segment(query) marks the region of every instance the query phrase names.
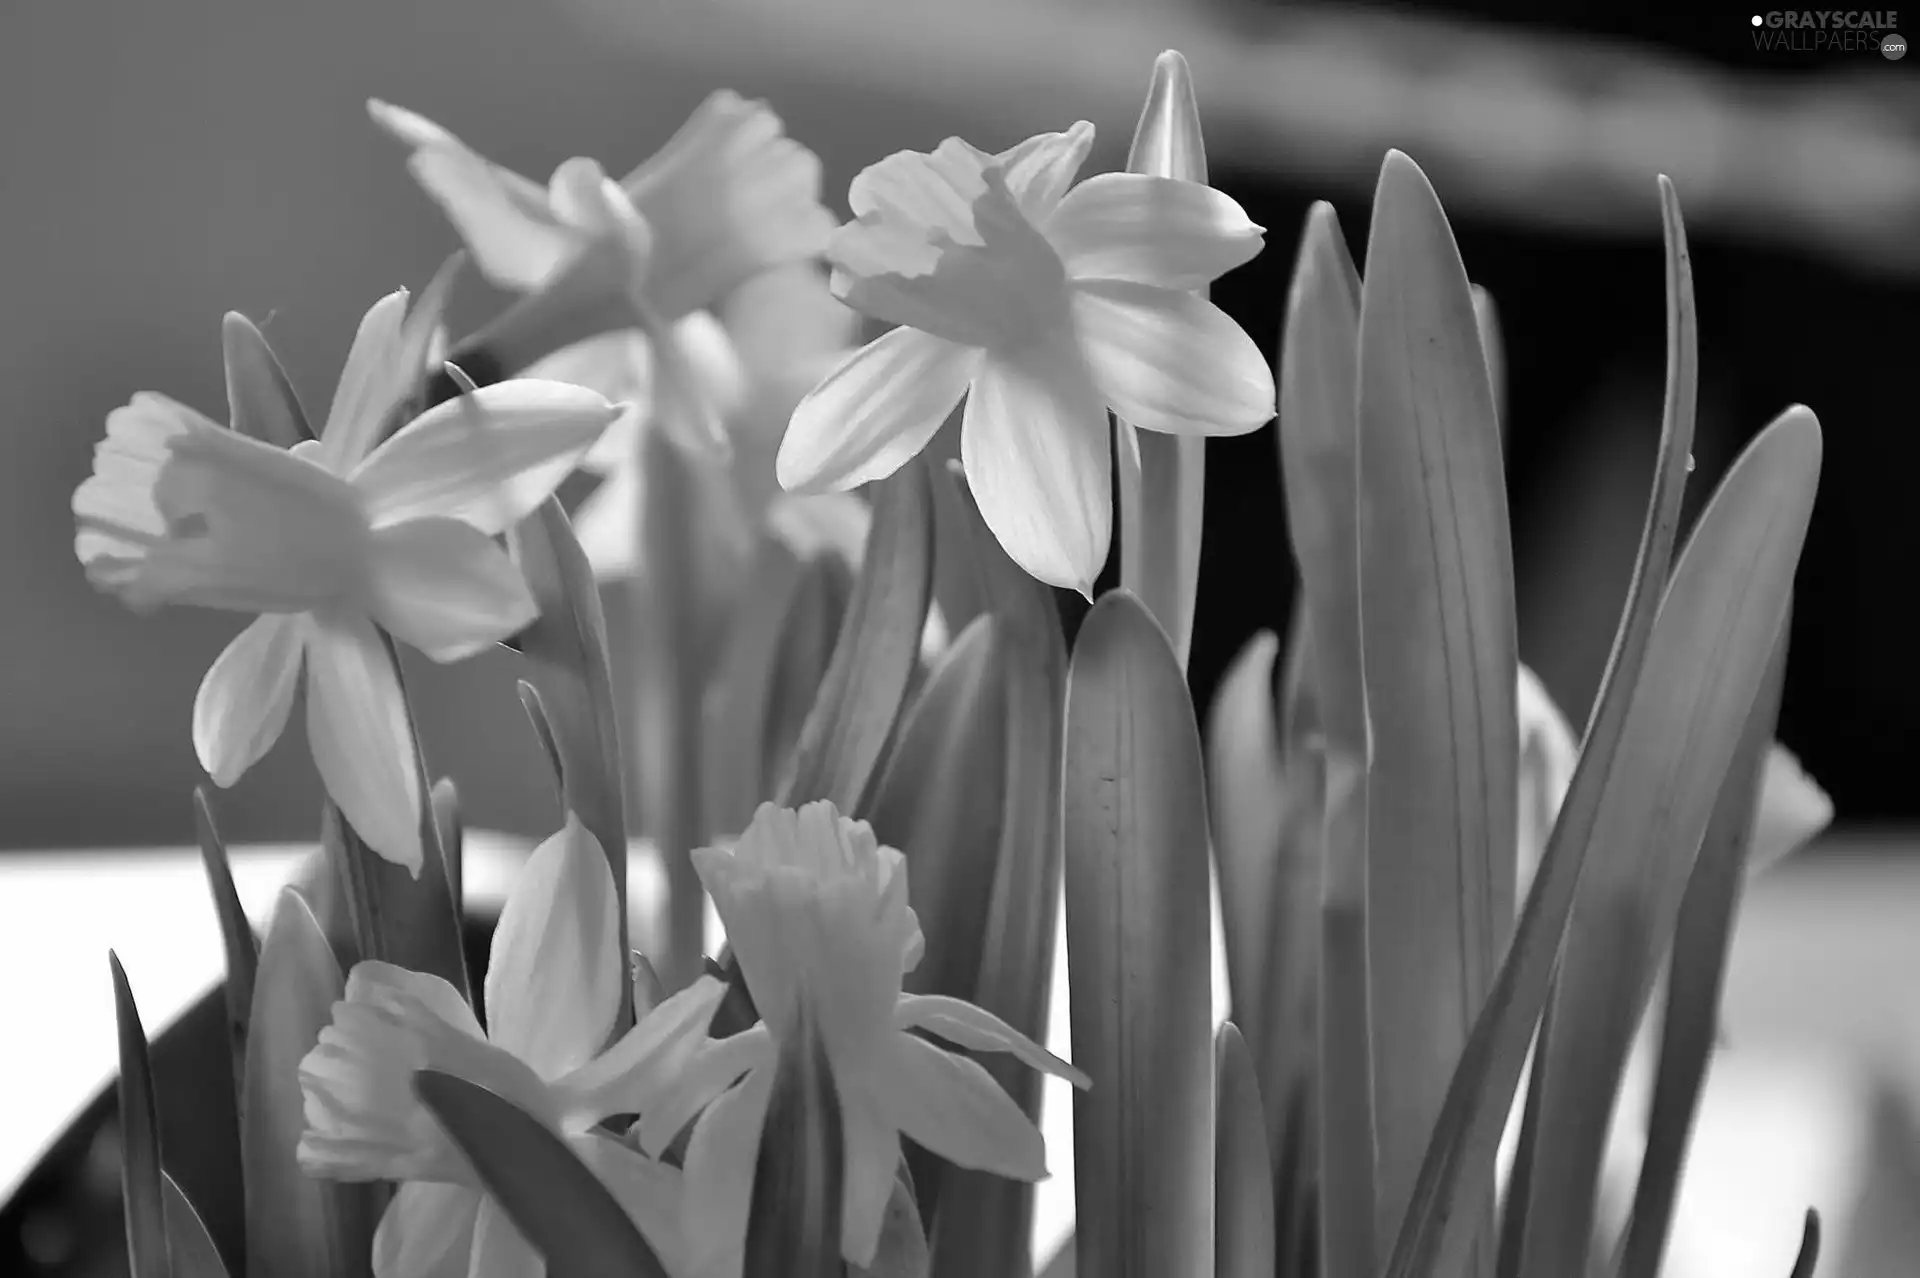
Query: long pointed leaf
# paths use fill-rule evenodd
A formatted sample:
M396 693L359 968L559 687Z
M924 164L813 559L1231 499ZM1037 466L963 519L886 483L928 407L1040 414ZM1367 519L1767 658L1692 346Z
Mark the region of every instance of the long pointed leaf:
M622 1207L596 1175L552 1132L509 1102L478 1085L452 1075L423 1070L415 1074L415 1089L421 1100L446 1129L519 1231L543 1254L553 1278L665 1278L665 1269Z
M216 828L205 787L196 787L193 795L196 832L222 936L225 964L224 995L227 1007L236 1101L244 1074L245 1045L260 945L239 899L224 844Z
M1808 1208L1804 1220L1802 1241L1790 1274L1790 1278L1813 1278L1821 1250L1822 1232L1820 1218L1816 1209Z
M1263 1037L1259 1026L1271 1001L1265 986L1273 921L1269 915L1288 810L1273 696L1273 676L1279 641L1271 631L1261 631L1247 642L1223 676L1207 719L1206 755L1211 817L1220 881L1223 926L1233 1017L1255 1043Z
M146 1037L127 978L116 954L109 953L114 989L120 1071L118 1085L122 1148L121 1186L131 1278L173 1278L173 1269L164 1201L162 1162L157 1114Z
M171 1176L162 1172L163 1205L174 1278L227 1278L227 1270L198 1212Z
M1115 1278L1175 1274L1205 1278L1212 1268L1213 1150L1207 813L1199 743L1185 679L1165 635L1140 603L1124 591L1113 591L1096 603L1080 632L1067 678L1064 798L1067 912L1074 1058L1093 1084L1075 1096L1075 1154L1078 1263L1086 1272Z
M297 1162L296 1149L306 1125L304 1099L297 1068L331 1018L334 1003L344 996L344 979L319 924L297 891L283 889L277 900L262 950L251 1012L241 1125L246 1201L246 1274L285 1278L348 1278L369 1273L371 1242L382 1198L377 1185L344 1183L309 1177Z
M1389 1274L1401 1278L1453 1255L1462 1238L1456 1213L1462 1195L1473 1192L1476 1169L1492 1156L1553 978L1555 960L1576 885L1661 604L1677 530L1693 435L1697 373L1697 338L1690 268L1676 195L1664 176L1660 181L1666 249L1667 382L1661 439L1643 532L1612 652L1591 715L1579 762L1542 859L1557 858L1551 879L1538 869L1512 947L1449 1091L1446 1107L1422 1165L1413 1200L1397 1240ZM1524 1164L1514 1174L1524 1180Z
M920 964L906 977L908 992L944 994L971 1000L980 969L1002 816L999 800L1005 751L1004 662L994 616L982 613L944 653L907 717L867 814L879 841L907 853L909 894L927 944Z
M902 706L918 657L931 589L933 525L929 476L925 465L914 460L874 487L874 511L861 576L841 629L832 660L797 748L794 773L782 790L781 803L792 806L824 797L846 812L860 811Z
M429 799L447 880L448 896L464 919L464 827L460 817L458 791L453 779L443 777L432 786Z
M1647 1119L1647 1141L1618 1273L1625 1278L1657 1278L1680 1185L1685 1151L1720 1023L1721 988L1756 810L1756 802L1779 710L1784 680L1786 645L1784 627L1722 787L1680 905L1651 1107Z
M1448 224L1428 181L1408 156L1389 152L1376 191L1358 327L1359 511L1362 651L1371 747L1366 793L1366 927L1377 1140L1376 1236L1384 1249L1400 1223L1449 1081L1486 992L1513 918L1517 737L1513 579L1500 442L1468 282Z
M1275 1278L1275 1242L1274 1195L1262 1104L1251 1056L1236 1026L1227 1021L1216 1035L1215 1275L1219 1278Z
M1038 1042L1046 1033L1064 853L1060 820L1063 718L1067 660L1053 592L1037 583L1009 559L979 515L957 474L952 468L941 479L957 497L955 509L964 514L980 598L993 619L1004 678L999 681L1004 748L1000 752L998 844L993 854L985 933L972 1001ZM946 1167L932 1183L920 1185L922 1203L935 1211L934 1272L941 1278L961 1278L982 1273L1021 1278L1031 1269L1032 1186L983 1173ZM1034 1072L996 1053L981 1063L1030 1118L1039 1120L1042 1082Z
M626 899L628 838L624 794L624 763L607 648L606 626L592 569L557 499L551 498L511 531L512 552L540 609L540 616L519 635L519 645L559 757L566 806L599 841L615 884L620 953L628 952ZM632 1021L632 1008L625 993L613 1032L617 1038Z
M1191 643L1203 521L1205 477L1205 438L1136 430L1130 423L1119 421L1121 586L1136 594L1165 630L1183 669L1186 665ZM1127 164L1128 171L1201 183L1208 181L1205 153L1189 69L1181 54L1168 50L1157 57L1147 99L1137 125Z
M1761 434L1736 463L1699 521L1638 656L1630 643L1638 612L1631 599L1613 669L1632 677L1606 690L1509 950L1455 1076L1388 1271L1389 1278L1455 1273L1478 1218L1461 1212L1483 1191L1533 1029L1538 1024L1590 845L1606 854L1651 843L1696 847L1761 678L1787 600L1817 482L1821 434L1810 412L1796 407ZM1659 496L1650 512L1648 542L1656 543L1667 509ZM1642 568L1659 565L1643 543Z
M283 367L252 320L234 311L223 317L222 334L226 381L232 429L286 450L315 437L298 398Z

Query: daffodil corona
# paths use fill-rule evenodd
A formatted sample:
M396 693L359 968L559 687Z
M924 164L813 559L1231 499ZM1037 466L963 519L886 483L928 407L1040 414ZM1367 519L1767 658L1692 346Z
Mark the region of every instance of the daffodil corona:
M954 138L929 153L899 152L860 173L848 192L857 221L838 230L829 248L835 292L857 310L898 326L845 360L796 408L779 456L779 480L791 490L847 488L885 476L923 449L964 395L961 458L983 518L1013 558L1043 582L1089 592L1108 552L1112 523L1108 408L1138 428L1181 434L1226 436L1255 430L1274 414L1274 385L1267 359L1235 322L1195 291L1256 255L1263 233L1229 197L1201 184L1135 174L1105 174L1071 185L1093 141L1093 127L1083 122L1064 133L1042 134L996 156Z
M182 603L261 614L218 656L194 702L193 739L200 762L217 784L229 787L276 742L285 726L302 669L307 677L306 719L312 755L329 794L361 837L385 858L419 872L421 801L403 696L381 629L443 662L460 659L518 631L537 615L537 605L514 564L492 539L542 502L621 411L595 392L563 383L525 380L502 383L428 411L382 442L381 434L420 378L436 317L427 307L409 318L404 289L377 302L360 324L321 436L286 450L242 435L163 395L144 392L110 415L91 475L75 492L76 552L92 582L138 609ZM286 413L287 405L250 403L270 382L229 371L234 421Z
M1009 1052L1028 1064L1086 1086L1085 1076L988 1012L949 996L903 995L900 978L916 964L925 945L914 913L907 903L906 867L899 851L878 844L868 824L842 817L829 802L815 802L796 811L763 804L736 845L695 852L696 866L717 907L762 1023L706 1046L653 1108L642 1111L641 1148L657 1154L698 1114L686 1156L685 1226L699 1272L724 1278L745 1234L760 1136L773 1083L779 1041L795 1033L803 1005L824 1049L837 1087L844 1140L843 1253L855 1265L871 1264L901 1155L901 1134L958 1165L1031 1181L1046 1173L1042 1135L982 1067L912 1031L925 1031L970 1050Z

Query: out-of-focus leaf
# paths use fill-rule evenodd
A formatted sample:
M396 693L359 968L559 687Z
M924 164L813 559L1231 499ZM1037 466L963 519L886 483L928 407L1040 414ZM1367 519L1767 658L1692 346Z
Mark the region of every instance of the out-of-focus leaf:
M1273 632L1262 631L1250 639L1224 674L1207 720L1207 754L1211 817L1220 878L1225 948L1234 1018L1251 1026L1267 1005L1265 982L1273 921L1269 915L1288 806L1274 708L1272 673L1279 645ZM1259 1030L1248 1031L1258 1041Z
M933 528L929 477L925 465L914 460L874 487L874 511L861 574L835 646L834 655L796 749L794 771L781 792L781 803L791 807L824 797L846 812L860 811L901 708L917 660L930 597Z
M538 689L526 679L519 679L516 684L517 694L545 757L550 765L559 801L565 806L565 765L548 715Z
M460 819L457 787L451 777L443 777L432 786L429 798L447 880L449 897L464 919L464 828Z
M236 1095L244 1074L245 1045L259 950L258 940L238 898L224 844L215 824L204 785L194 789L194 810L196 831L222 937L226 976L224 983Z
M1816 1269L1821 1249L1821 1228L1820 1217L1815 1209L1809 1208L1806 1213L1801 1244L1789 1278L1812 1278Z
M1684 888L1773 650L1786 608L1784 597L1753 628L1730 641L1745 651L1723 654L1714 675L1723 681L1745 676L1740 699L1693 731L1687 771L1662 778L1674 797L1659 803L1651 780L1635 803L1652 806L1657 816L1616 819L1603 807L1591 837L1593 849L1579 882L1565 934L1553 994L1555 1013L1537 1051L1532 1086L1543 1089L1544 1120L1532 1162L1524 1171L1531 1183L1518 1273L1546 1276L1587 1261L1608 1118L1580 1112L1581 1099L1607 1110L1661 962L1668 949ZM1784 495L1774 517L1785 522L1796 558L1819 461L1821 438L1810 414L1792 409L1757 439L1735 467L1750 466L1765 441L1798 463L1773 482ZM1676 277L1676 293L1690 297L1677 202L1663 183L1670 277ZM1674 695L1672 686L1661 688L1650 665L1634 697ZM1692 671L1675 678L1705 679Z
M1230 1021L1222 1025L1215 1038L1217 1092L1215 1172L1215 1275L1219 1278L1275 1278L1275 1201L1262 1105L1251 1056L1237 1028Z
M241 1123L246 1200L246 1274L285 1278L348 1278L369 1273L372 1238L384 1197L378 1185L339 1182L308 1176L297 1161L296 1149L306 1123L298 1066L331 1019L333 1004L344 996L344 979L317 921L296 891L281 890L262 947L251 1012Z
M1132 424L1118 419L1121 586L1137 595L1166 632L1183 670L1190 648L1199 566L1204 503L1205 438L1136 430ZM1181 54L1167 50L1156 59L1149 91L1130 149L1127 171L1202 183L1208 181L1205 152L1189 69Z
M1376 1262L1375 1085L1369 1007L1367 697L1361 670L1361 430L1357 395L1362 287L1331 205L1316 203L1309 211L1288 301L1280 369L1280 450L1291 540L1302 583L1297 613L1299 659L1310 668L1320 748L1313 760L1302 747L1290 747L1287 758L1297 770L1311 765L1321 788L1314 797L1319 827L1302 833L1321 851L1314 969L1318 972L1319 1238L1323 1269L1331 1278L1370 1278ZM1409 502L1410 475L1387 467L1400 491L1376 478L1371 500ZM1374 396L1377 430L1392 432L1395 407ZM1376 328L1390 322L1383 303L1375 302ZM1402 678L1430 678L1433 672L1408 668ZM1289 1081L1264 1073L1269 1090ZM1407 289L1440 288L1408 278ZM1417 761L1406 760L1400 771L1417 771ZM1388 541L1379 553L1401 554ZM1400 257L1393 268L1412 276ZM1254 1040L1265 1055L1268 1035ZM1432 605L1432 583L1420 597ZM1400 1067L1417 1070L1417 1056Z
M122 1142L121 1184L131 1278L174 1278L164 1200L162 1162L157 1114L146 1037L127 978L116 954L108 953L114 987L119 1059L118 1097Z
M421 876L416 880L405 868L385 860L364 843L336 807L329 801L323 809L321 842L342 886L345 911L352 924L353 947L344 965L364 959L380 960L443 977L470 999L461 931L435 829L426 845ZM433 815L430 809L423 813L423 824L432 828Z
M1784 680L1786 644L1784 627L1722 786L1680 904L1644 1155L1618 1272L1625 1278L1658 1278L1680 1182L1683 1160L1719 1024L1722 982L1766 758L1777 719Z
M223 318L222 333L227 392L234 430L287 450L315 437L287 374L261 333L247 317L231 311Z
M838 1089L826 1051L803 999L796 1029L782 1041L758 1152L745 1245L743 1278L842 1278L841 1229L846 1167Z
M1696 848L1761 680L1787 600L1815 490L1821 446L1813 414L1796 407L1760 434L1729 473L1698 523L1661 602L1652 632L1643 645L1630 642L1639 612L1631 593L1610 680L1514 937L1449 1093L1387 1274L1394 1278L1456 1272L1478 1219L1468 1208L1483 1191L1534 1028L1539 1022L1590 848L1600 849L1592 864L1650 849ZM1660 575L1660 528L1668 528L1665 489L1657 484L1640 566Z
M510 1102L476 1084L448 1074L423 1069L415 1074L414 1091L447 1131L517 1229L546 1259L548 1272L558 1278L665 1278L665 1270L626 1212L601 1181L558 1136Z
M196 1209L172 1178L162 1171L163 1208L174 1278L227 1278L227 1271L209 1234Z
M999 842L992 860L992 887L986 910L986 929L972 1001L1036 1041L1045 1040L1062 876L1061 784L1064 698L1067 658L1052 590L1039 585L1009 558L980 517L954 469L944 475L965 515L980 594L994 622L1005 734L1001 758ZM933 1211L936 1224L932 1263L939 1278L969 1278L980 1273L1019 1278L1031 1271L1032 1186L981 1172L943 1166L916 1186L923 1209ZM1031 1119L1038 1121L1042 1084L1037 1073L999 1053L980 1062Z
M979 972L1000 838L1002 770L1005 756L1004 661L993 615L981 614L941 657L922 694L908 713L866 816L880 841L907 853L909 895L926 941L924 957L906 980L909 992L943 994L971 1000Z
M606 626L592 569L557 498L550 498L510 531L510 548L540 609L540 615L517 638L550 730L552 749L557 751L566 808L596 837L607 859L615 887L621 953L626 952L627 825L624 801L624 764L608 657ZM614 1029L616 1037L633 1021L625 991Z
M1205 1275L1213 1263L1213 1147L1208 830L1199 741L1184 676L1164 634L1144 607L1126 591L1112 591L1095 604L1081 630L1069 667L1065 721L1064 826L1074 1061L1093 1081L1074 1097L1077 1244L1080 1266L1102 1276Z
M1500 442L1468 282L1446 218L1428 181L1411 159L1396 150L1386 157L1376 192L1358 324L1360 627L1370 747L1365 795L1366 936L1376 1138L1376 1240L1384 1250L1400 1223L1448 1084L1511 928L1514 898L1517 740L1513 573Z

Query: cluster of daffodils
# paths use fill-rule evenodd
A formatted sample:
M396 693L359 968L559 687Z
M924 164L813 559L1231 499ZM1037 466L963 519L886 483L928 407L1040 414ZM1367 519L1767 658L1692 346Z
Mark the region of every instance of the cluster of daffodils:
M1431 187L1404 155L1385 161L1362 279L1326 205L1308 218L1279 371L1205 290L1262 250L1264 230L1209 184L1186 63L1162 55L1126 170L1083 177L1095 136L1085 121L991 153L957 139L880 160L852 181L845 225L820 200L820 165L765 106L722 91L625 178L575 157L542 185L491 163L442 126L380 101L369 109L465 245L416 302L398 290L366 312L318 432L257 328L226 317L227 424L154 392L115 410L73 506L86 576L135 609L197 604L249 618L200 683L190 736L211 782L230 788L282 737L302 685L308 748L328 796L319 855L258 941L234 907L222 910L246 1183L243 1239L216 1238L164 1168L137 1014L120 985L128 1231L136 1272L219 1278L244 1254L247 1275L746 1277L1030 1273L1042 1075L1072 1084L1076 1265L1091 1274L1457 1278L1498 1243L1529 1274L1576 1273L1609 1237L1619 1176L1638 1177L1623 1276L1651 1278L1664 1246L1682 1142L1645 1132L1645 1161L1620 1172L1598 1127L1632 1055L1660 1054L1662 1122L1689 1122L1711 1035L1719 967L1740 882L1826 823L1825 797L1773 741L1788 590L1819 465L1819 427L1797 408L1758 436L1676 556L1672 542L1691 431L1692 300L1677 205L1666 191L1673 384L1653 505L1606 686L1578 736L1515 655L1511 561L1484 320ZM562 824L517 871L476 992L462 956L458 790L429 771L401 681L400 645L446 663L504 644L525 661L520 694L562 796ZM1201 738L1186 682L1206 438L1254 432L1276 416L1302 610L1278 681L1273 635L1248 644ZM461 338L444 321L461 261L509 297L491 321ZM1071 975L1072 1064L1040 1046L1060 965ZM1120 527L1121 585L1066 628L1058 591L1093 597ZM666 895L628 909L628 856L655 858ZM1631 1032L1665 979L1668 1034L1636 1049ZM1226 952L1231 1022L1208 1020L1213 943ZM203 847L219 900L235 899L203 792ZM728 941L712 956L697 941L709 900Z

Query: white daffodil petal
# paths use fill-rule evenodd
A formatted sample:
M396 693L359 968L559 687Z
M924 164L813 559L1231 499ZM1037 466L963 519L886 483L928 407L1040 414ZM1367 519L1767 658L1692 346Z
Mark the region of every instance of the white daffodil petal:
M688 1072L697 1065L713 1015L727 992L725 984L710 976L703 976L689 986L640 1014L638 1022L615 1044L554 1084L571 1122L597 1122L613 1114L652 1113ZM746 1065L726 1081L730 1085Z
M844 1258L861 1268L872 1265L901 1158L899 1131L858 1088L858 1082L849 1087L844 1081L839 1087L842 1100L843 1162L842 1242Z
M545 1260L513 1223L504 1209L490 1194L481 1200L476 1216L468 1278L542 1278L546 1270Z
M785 135L781 121L766 105L724 90L712 94L654 157L626 177L621 184L656 236L655 264L646 285L648 299L667 321L712 305L741 282L770 267L819 256L836 221L820 202L821 163L811 151Z
M657 1158L697 1116L745 1074L763 1065L771 1066L775 1056L773 1039L763 1023L722 1039L708 1041L697 1048L676 1082L650 1106L642 1109L640 1148L649 1155ZM620 1104L619 1089L608 1086L603 1100Z
M999 169L989 169L968 210L969 228L962 238L900 218L875 214L838 230L829 245L833 292L854 309L884 321L908 325L965 345L998 349L1027 347L1064 321L1067 274L1056 251L1018 208Z
M521 375L524 379L569 383L597 392L611 402L626 401L645 406L650 397L650 358L645 337L636 328L609 331L567 346L527 366ZM627 463L633 451L632 435L641 417L631 413L601 435L581 463L585 468L604 473Z
M1046 1175L1044 1142L1038 1129L981 1066L911 1035L897 1034L891 1046L892 1060L873 1063L870 1071L874 1084L888 1093L888 1116L913 1140L956 1165L1030 1181Z
M229 787L279 739L288 718L299 673L307 622L302 614L266 614L249 624L222 652L204 676L196 696L193 715L193 740L200 763L218 786Z
M392 411L399 392L397 358L402 352L400 340L407 312L408 294L404 288L384 296L369 309L361 321L343 367L320 438L323 464L336 473L344 474L348 468L347 459L363 455L367 445L380 428L382 418Z
M901 1029L922 1029L969 1050L1007 1052L1033 1068L1067 1080L1077 1087L1091 1086L1087 1074L1055 1055L989 1012L963 1000L941 995L908 995L901 998L896 1008L895 1023Z
M766 509L766 523L773 535L802 561L833 553L857 569L863 560L864 549L872 521L872 509L864 499L850 493L829 493L798 496L780 493Z
M1263 228L1252 222L1235 200L1204 184L1142 174L1114 173L1092 177L1069 192L1044 224L1044 233L1059 253L1070 277L1121 279L1173 289L1199 289L1257 255L1263 244Z
M709 1106L694 1129L685 1160L685 1193L683 1220L697 1273L731 1272L723 1267L744 1245L760 1143L775 1070L769 1067L754 1070L738 1085Z
M598 1134L573 1137L568 1143L614 1196L660 1261L669 1278L690 1278L695 1272L690 1261L688 1243L681 1222L684 1198L684 1176L679 1169L646 1157L618 1142Z
M963 419L961 448L964 471L983 518L1007 553L1033 576L1047 584L1089 592L1107 557L1112 528L1111 467L1106 411L1084 370L1071 356L1032 359L1023 366L998 358L987 361L973 379Z
M306 715L311 754L329 795L358 834L375 852L419 875L422 859L420 832L421 803L413 745L402 691L387 649L371 622L361 616L315 616L306 648L307 682Z
M76 552L94 585L112 592L137 609L179 602L251 612L296 612L351 596L358 590L364 567L366 525L353 493L340 479L286 451L217 426L198 413L163 396L143 393L109 416L107 437L97 446L93 475L75 491Z
M414 1181L399 1185L374 1234L372 1259L374 1278L467 1278L476 1219L482 1198L481 1191L464 1185Z
M848 190L849 207L858 219L879 218L958 243L978 245L982 243L974 223L973 206L986 189L985 170L994 160L958 138L947 138L932 153L898 151L870 165L854 178Z
M1123 281L1076 281L1073 299L1074 320L1096 385L1108 406L1138 428L1187 435L1238 435L1260 428L1275 414L1272 369L1257 345L1224 311L1196 294Z
M473 526L453 518L412 519L379 529L373 536L369 600L374 619L389 632L440 663L462 659L520 631L538 616L538 606L520 572L506 552Z
M638 533L643 518L641 508L645 493L636 468L630 465L611 471L602 483L581 502L571 518L572 528L598 581L631 578L640 572L642 549Z
M466 242L480 271L496 286L515 291L532 291L578 250L581 238L553 216L544 191L533 183L482 158L446 130L409 111L374 100L368 108L375 121L414 151L408 165L424 189L440 206Z
M378 962L361 962L349 974L344 998L334 1005L333 1017L299 1067L307 1127L297 1147L300 1162L310 1173L340 1179L428 1180L478 1185L464 1157L413 1092L413 1074L422 1068L450 1073L492 1090L539 1117L552 1121L554 1109L540 1081L523 1062L485 1040L471 1010L451 985L439 978Z
M860 321L856 313L830 294L826 273L817 262L809 260L776 267L742 283L723 303L718 314L719 336L747 387L781 377L791 368L834 359L855 342ZM714 338L687 334L691 342L719 344Z
M1095 135L1094 125L1080 120L1067 131L1036 135L995 157L995 163L1003 170L1008 188L1024 214L1038 226L1050 215L1068 190L1090 151Z
M848 357L796 406L775 463L778 480L786 489L809 491L843 490L887 476L923 449L959 401L981 361L981 353L904 326L891 331Z
M1765 761L1748 857L1748 873L1760 873L1811 840L1831 823L1834 813L1832 801L1820 785L1803 769L1795 755L1776 742L1770 747Z
M598 840L570 812L563 828L542 842L519 872L493 936L485 988L491 1040L529 1064L543 1078L554 1079L586 1062L606 1044L618 1009L626 969L619 949L614 881Z
M375 527L433 515L460 519L493 536L506 530L547 498L621 411L590 390L560 383L518 379L483 388L430 409L376 449L349 477Z

